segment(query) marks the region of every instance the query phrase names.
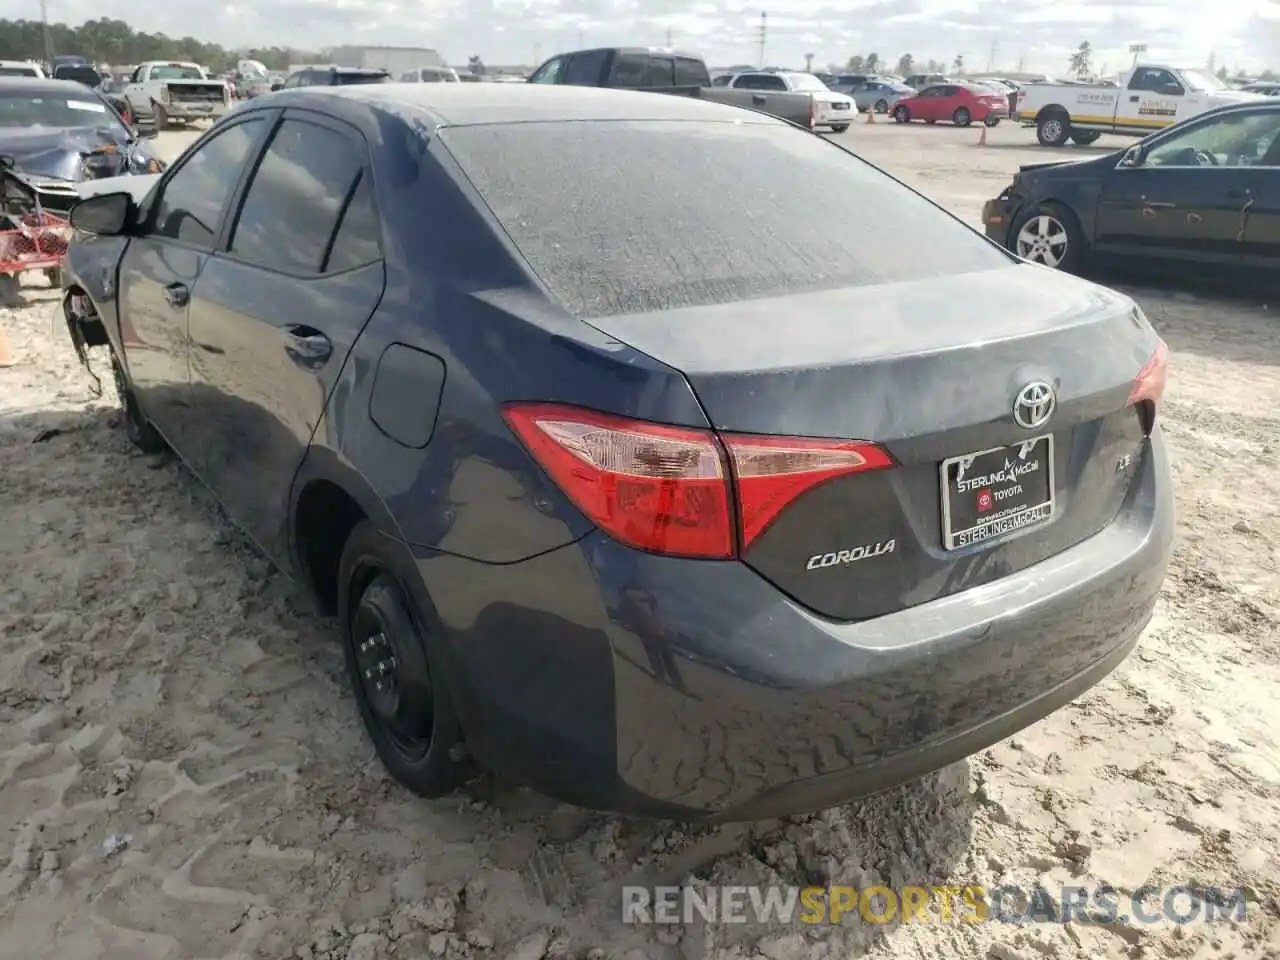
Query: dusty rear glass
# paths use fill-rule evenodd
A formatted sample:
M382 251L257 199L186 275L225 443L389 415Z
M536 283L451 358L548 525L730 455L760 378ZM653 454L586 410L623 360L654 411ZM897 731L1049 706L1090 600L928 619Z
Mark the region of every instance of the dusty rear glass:
M533 269L567 311L582 318L671 309L991 269L1009 265L1011 259L967 227L864 162L819 137L774 123L629 122L552 122L456 127L443 130L442 139Z

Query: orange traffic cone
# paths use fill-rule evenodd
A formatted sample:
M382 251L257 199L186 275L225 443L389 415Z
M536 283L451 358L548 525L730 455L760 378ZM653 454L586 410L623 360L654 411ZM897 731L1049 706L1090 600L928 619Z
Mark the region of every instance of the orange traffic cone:
M13 366L16 362L6 334L3 325L0 325L0 368Z
M873 103L868 109L866 124L876 124L875 115L875 107Z
M982 147L986 146L987 142L987 125L984 123L981 129L980 137L977 146Z

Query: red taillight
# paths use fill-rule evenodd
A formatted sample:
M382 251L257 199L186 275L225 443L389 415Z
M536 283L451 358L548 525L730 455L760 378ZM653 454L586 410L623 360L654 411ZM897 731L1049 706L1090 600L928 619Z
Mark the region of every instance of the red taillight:
M723 434L721 438L730 455L737 487L741 524L741 545L744 552L789 503L816 486L841 475L890 467L894 464L888 454L877 446L856 441L838 441L800 438Z
M1129 405L1144 401L1158 402L1162 397L1166 385L1168 350L1166 345L1162 340L1150 358L1137 375L1128 400Z
M505 418L544 469L586 516L617 540L643 550L673 555L724 559L733 555L734 543L726 468L721 449L711 432L646 423L570 407L546 404L517 404L506 407Z
M1161 341L1150 358L1136 376L1128 401L1129 406L1137 406L1144 434L1150 435L1155 426L1157 407L1163 395L1166 384L1168 351L1165 343Z
M643 422L558 404L512 404L504 410L508 423L555 482L590 519L615 539L643 550L677 556L726 559L746 550L787 506L805 492L837 476L893 466L892 458L876 445L853 441L730 434ZM740 524L734 536L734 492Z

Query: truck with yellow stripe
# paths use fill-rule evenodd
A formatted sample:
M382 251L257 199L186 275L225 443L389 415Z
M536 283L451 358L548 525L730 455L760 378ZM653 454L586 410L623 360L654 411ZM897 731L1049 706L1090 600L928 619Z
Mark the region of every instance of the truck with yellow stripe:
M1082 145L1092 143L1103 133L1143 136L1214 108L1265 97L1233 90L1207 70L1154 64L1138 64L1115 80L1097 83L1031 83L1018 90L1013 119L1025 126L1035 126L1040 145L1058 147L1070 140Z

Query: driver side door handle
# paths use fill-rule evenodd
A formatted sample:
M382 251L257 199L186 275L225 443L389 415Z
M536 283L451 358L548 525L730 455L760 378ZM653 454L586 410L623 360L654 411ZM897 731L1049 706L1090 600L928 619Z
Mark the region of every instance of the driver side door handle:
M752 97L752 101L753 105L761 106L766 104L767 99L764 95L758 94L754 94Z

